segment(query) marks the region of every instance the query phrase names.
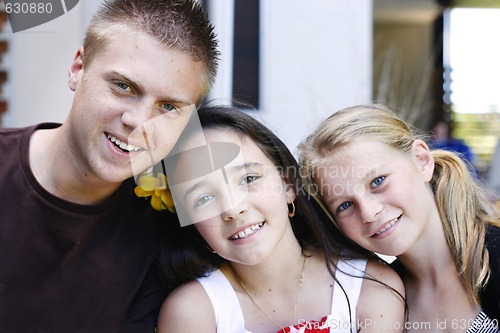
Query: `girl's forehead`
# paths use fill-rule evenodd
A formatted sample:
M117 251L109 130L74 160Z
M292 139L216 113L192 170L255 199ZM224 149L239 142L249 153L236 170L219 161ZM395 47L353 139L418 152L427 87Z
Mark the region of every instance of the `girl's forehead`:
M207 141L217 141L239 143L243 140L240 139L241 135L237 135L235 131L230 128L223 128L219 127L217 128L213 128L203 129L203 132L205 137Z
M379 142L367 142L359 141L350 143L329 152L325 156L323 162L318 165L316 169L317 173L322 174L333 174L340 177L346 175L359 174L362 170L366 174L372 174L374 170L379 169L383 166L387 166L399 164L404 161L409 161L409 155L403 153L387 144Z
M243 150L250 151L261 151L260 147L249 137L236 131L229 128L211 128L207 129L204 129L205 138L207 142L229 142L238 145L243 152Z
M334 159L339 159L343 157L345 159L361 159L366 156L370 156L370 158L384 158L390 155L402 155L402 152L398 150L390 145L384 142L373 140L368 137L354 140L340 146L332 149L326 153L327 160L330 157Z

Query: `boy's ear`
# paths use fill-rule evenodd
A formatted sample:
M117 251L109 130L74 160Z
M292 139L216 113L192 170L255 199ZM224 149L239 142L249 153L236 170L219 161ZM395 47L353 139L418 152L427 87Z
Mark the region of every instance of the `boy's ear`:
M412 145L412 153L416 160L417 165L424 178L425 182L429 182L432 178L434 170L434 159L427 144L422 140L415 140Z
M68 75L69 73L68 84L69 88L73 91L75 91L81 78L83 74L83 57L84 51L83 47L84 46L80 47L76 53L75 57L69 68Z

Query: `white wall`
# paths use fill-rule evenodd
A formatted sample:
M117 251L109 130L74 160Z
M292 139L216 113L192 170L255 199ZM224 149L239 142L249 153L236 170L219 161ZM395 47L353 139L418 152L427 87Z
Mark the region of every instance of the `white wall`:
M275 0L262 2L264 12L262 33L263 43L263 63L262 72L263 82L261 94L264 119L293 151L297 144L318 125L319 121L340 108L356 104L367 103L371 101L372 67L372 0Z
M40 26L16 33L8 32L10 45L9 56L9 79L7 84L6 97L9 103L8 110L3 117L3 127L19 127L45 121L63 122L70 109L73 95L72 91L67 86L68 70L76 52L82 42L84 29L90 17L102 0L83 0L70 11L54 20Z
M372 37L373 33L372 0L261 0L261 58L260 111L251 113L257 118L274 130L293 151L298 143L317 126L319 121L340 108L356 104L371 102L372 80ZM211 19L221 40L222 60L218 77L210 95L210 99L225 102L230 101L232 74L231 70L232 30L231 3L239 0L211 0L210 7Z

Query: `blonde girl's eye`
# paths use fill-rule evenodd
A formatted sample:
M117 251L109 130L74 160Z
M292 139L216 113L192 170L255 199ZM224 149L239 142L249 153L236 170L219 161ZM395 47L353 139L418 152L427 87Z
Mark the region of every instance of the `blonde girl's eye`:
M376 177L371 183L370 186L371 188L375 188L381 185L384 181L386 177L387 176L378 176L380 177Z
M199 207L206 204L215 198L215 196L210 194L205 194L198 198L195 202L195 207Z
M352 206L353 203L350 201L346 202L345 202L340 205L337 210L339 212L343 211L347 209L351 206Z

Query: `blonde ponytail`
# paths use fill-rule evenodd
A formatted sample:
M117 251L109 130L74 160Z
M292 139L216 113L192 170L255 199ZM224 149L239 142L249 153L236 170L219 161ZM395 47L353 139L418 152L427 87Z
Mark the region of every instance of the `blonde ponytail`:
M489 275L489 256L485 246L486 223L488 219L489 210L485 193L472 176L466 164L456 154L443 150L432 150L435 162L435 170L431 183L448 244L452 250L460 278L471 300L479 304L479 291L487 282Z

